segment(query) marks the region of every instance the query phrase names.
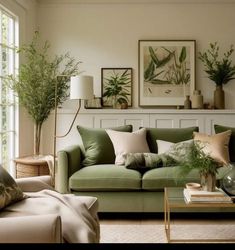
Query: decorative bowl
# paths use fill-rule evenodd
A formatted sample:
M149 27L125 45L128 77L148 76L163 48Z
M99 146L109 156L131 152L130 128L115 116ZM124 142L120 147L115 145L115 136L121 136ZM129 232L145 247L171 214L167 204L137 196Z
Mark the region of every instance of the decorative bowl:
M186 183L186 187L187 189L196 190L200 190L201 189L201 185L198 183Z

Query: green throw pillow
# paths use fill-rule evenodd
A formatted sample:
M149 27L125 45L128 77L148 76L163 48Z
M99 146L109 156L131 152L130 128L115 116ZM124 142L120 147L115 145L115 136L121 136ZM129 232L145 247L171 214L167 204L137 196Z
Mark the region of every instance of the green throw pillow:
M83 166L89 166L97 164L113 164L115 161L115 154L114 150L113 145L108 135L105 130L106 129L100 128L89 128L81 126L77 126L78 131L80 135L84 146L85 154L84 160L82 162ZM133 125L126 125L122 126L110 128L108 128L117 131L128 132L132 132L133 127L131 126Z
M1 166L0 167L0 209L2 209L8 205L23 199L25 196L21 189L18 186L15 181L5 169Z
M193 133L194 131L197 132L199 131L199 128L195 126L196 127L180 128L147 128L147 141L151 152L154 153L158 153L157 145L156 140L160 140L167 141L175 143L188 140L193 138Z
M231 162L235 162L235 127L224 126L215 124L214 127L215 132L216 134L227 131L227 130L231 130L232 132L229 143L229 154L230 160Z

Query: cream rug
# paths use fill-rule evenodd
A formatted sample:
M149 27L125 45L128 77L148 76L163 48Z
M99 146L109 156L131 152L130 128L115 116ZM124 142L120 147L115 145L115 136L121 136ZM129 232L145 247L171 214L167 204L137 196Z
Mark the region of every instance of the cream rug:
M165 234L164 225L136 225L130 224L124 225L100 224L101 234L101 243L167 243ZM204 224L190 225L171 225L171 239L211 239L215 238L220 240L229 238L235 240L235 225L230 224L228 225L206 225Z

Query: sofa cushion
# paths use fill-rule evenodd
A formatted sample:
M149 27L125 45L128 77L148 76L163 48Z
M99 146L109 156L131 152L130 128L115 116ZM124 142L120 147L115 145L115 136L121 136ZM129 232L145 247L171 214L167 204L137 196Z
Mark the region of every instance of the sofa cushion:
M111 164L115 162L115 155L113 145L108 135L105 130L106 129L100 128L89 128L81 126L77 126L77 128L81 137L83 144L85 152L85 157L82 162L83 167L84 166L88 166L98 164ZM132 125L124 125L126 126L113 127L112 130L119 131L128 132L132 132Z
M113 164L101 164L82 168L71 176L69 180L69 185L72 190L79 191L116 191L133 190L137 190L141 189L141 175L138 171L127 169L123 166L117 166Z
M229 154L230 160L231 162L235 162L235 127L231 127L219 125L215 124L214 127L215 132L216 134L224 132L228 130L231 130L232 132L229 143Z
M0 165L0 209L1 209L9 205L25 198L26 197L19 186L17 185L15 181L5 169Z
M195 126L196 127L180 128L147 128L147 141L151 152L154 153L158 153L158 150L156 140L162 140L175 143L188 140L191 139L193 139L193 132L196 131L196 132L199 131L199 128Z
M131 133L116 131L111 130L109 129L105 129L108 134L113 144L115 152L116 157L115 162L115 164L119 165L123 165L125 162L123 155L127 153L137 153L150 152L149 149L146 139L146 130L147 129L143 128L142 129L135 131Z
M181 168L180 166L176 166L174 167L166 167L153 169L149 171L148 171L143 175L142 182L142 188L145 190L163 190L165 186L166 187L170 187L185 186L185 184L189 182L193 182L200 183L200 177L199 173L197 169L193 169L187 176L180 178L179 175L181 172ZM223 167L222 167L218 169L217 178L218 181L222 180L222 179L228 170L227 168Z
M195 132L194 133L194 140L202 142L204 147L201 149L205 152L203 153L209 154L212 158L220 163L227 165L230 161L229 156L229 151L228 146L229 148L229 142L232 131L230 130L226 130L228 131L223 132L213 135L208 135L203 133Z

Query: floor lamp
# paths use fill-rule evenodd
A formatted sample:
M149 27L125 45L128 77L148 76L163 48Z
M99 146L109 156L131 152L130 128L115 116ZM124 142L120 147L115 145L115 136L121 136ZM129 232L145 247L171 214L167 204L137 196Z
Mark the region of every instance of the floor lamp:
M81 100L91 99L94 97L93 84L93 78L92 76L84 75L80 75L78 76L71 76L70 81L70 99L77 99L78 101L78 107L76 113L70 126L67 132L63 135L57 135L57 98L55 98L55 102L54 123L54 133L53 152L53 168L52 185L55 186L55 182L56 162L56 139L66 137L70 132L76 119L81 107ZM55 90L55 97L57 97L57 85L56 83Z

